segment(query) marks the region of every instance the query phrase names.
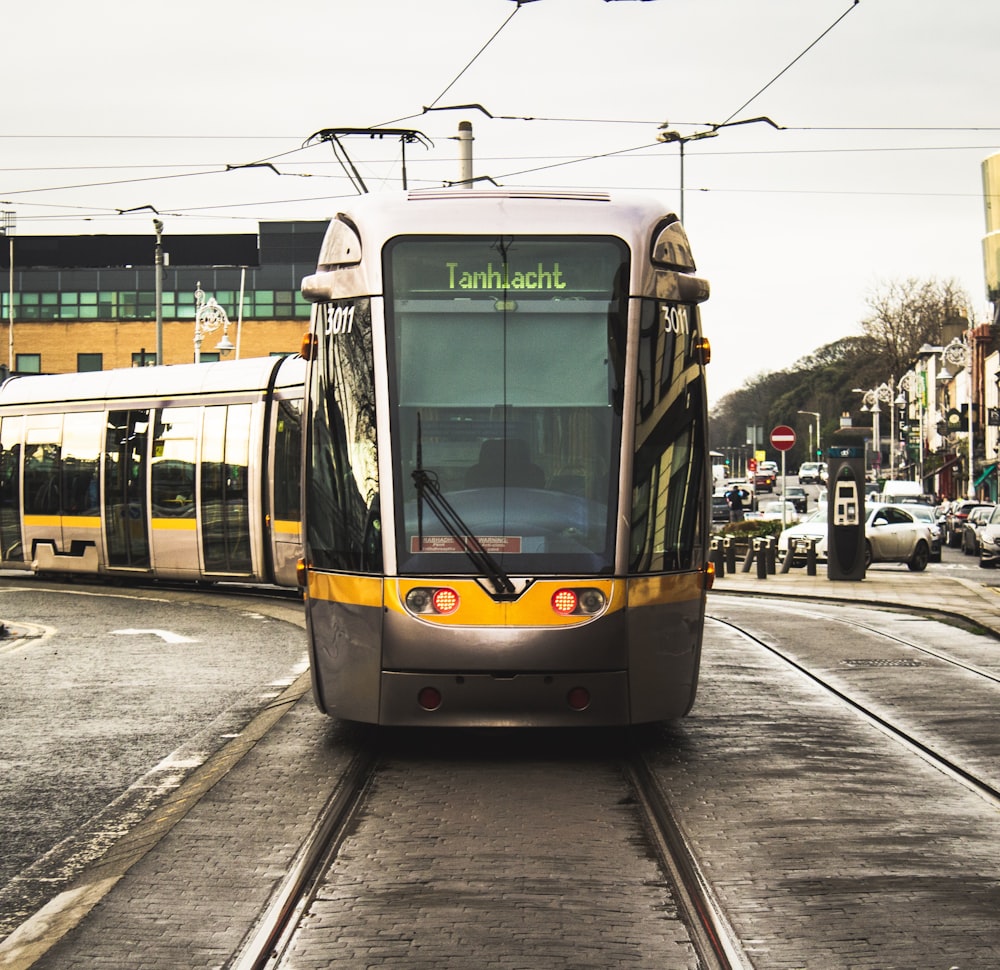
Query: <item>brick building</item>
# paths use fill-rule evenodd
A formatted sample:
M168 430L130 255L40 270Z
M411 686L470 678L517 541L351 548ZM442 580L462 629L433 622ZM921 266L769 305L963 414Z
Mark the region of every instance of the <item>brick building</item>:
M12 287L8 239L0 241L0 364L19 373L61 373L146 365L156 362L156 325L155 234L142 235L14 236ZM187 363L194 359L196 301L214 299L229 317L228 338L244 358L297 352L308 324L310 304L300 294L301 279L314 271L327 222L261 222L255 234L163 235L162 322L164 364ZM203 361L220 358L216 346L223 335L221 328L204 336L200 356ZM12 288L14 320L11 340L9 301ZM244 294L241 318L238 304L242 285Z

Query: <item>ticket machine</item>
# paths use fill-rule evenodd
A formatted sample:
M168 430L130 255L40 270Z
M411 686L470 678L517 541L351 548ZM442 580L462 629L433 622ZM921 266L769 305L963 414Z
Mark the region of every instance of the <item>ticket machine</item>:
M861 429L843 428L835 432L828 453L828 513L827 572L829 580L863 580L865 575L865 440Z

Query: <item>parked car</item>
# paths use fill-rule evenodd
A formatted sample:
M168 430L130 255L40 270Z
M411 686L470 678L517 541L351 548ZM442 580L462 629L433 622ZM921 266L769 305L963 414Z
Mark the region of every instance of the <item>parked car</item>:
M807 484L811 483L822 484L826 484L826 464L821 462L804 462L799 466L798 479L800 484Z
M984 568L994 568L1000 560L1000 506L996 506L990 516L989 519L982 529L979 536L980 548L979 547L980 566Z
M827 534L828 516L827 509L823 507L815 510L795 525L785 529L779 535L777 547L777 555L783 560L790 552L793 556L793 565L801 565L805 563L810 543L815 539L817 561L825 561L827 557Z
M993 508L991 504L970 500L960 500L954 502L946 514L944 540L948 548L960 548L962 541L962 529L969 513L973 508L984 507Z
M942 559L942 530L937 510L933 505L927 505L906 503L905 507L915 518L928 525L931 536L931 548L930 563L940 563Z
M783 500L772 500L765 502L759 502L759 508L760 518L767 520L779 520L791 524L797 523L801 517L792 502Z
M807 511L808 501L808 494L802 485L786 485L783 496L784 499L793 503L797 512L804 513Z
M923 571L930 561L931 537L929 525L915 518L905 507L896 505L875 505L866 517L865 529L866 535L866 567L878 562L905 562L911 571Z
M883 562L905 562L911 571L923 571L930 560L932 539L929 525L915 518L908 508L894 505L877 504L867 508L865 524L865 566ZM817 539L817 560L827 560L827 510L817 510L802 522L782 531L778 540L778 555L782 558L792 552L794 565L804 564L810 539Z
M724 522L728 522L730 518L730 511L728 503L724 495L718 494L713 494L712 499L712 523Z
M961 538L961 549L965 555L979 555L981 531L989 520L995 507L981 506L971 510L968 514L962 527Z

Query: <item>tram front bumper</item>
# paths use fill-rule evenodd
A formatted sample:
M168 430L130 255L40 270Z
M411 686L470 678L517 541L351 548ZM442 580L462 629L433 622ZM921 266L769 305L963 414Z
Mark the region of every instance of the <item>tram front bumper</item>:
M459 674L402 672L387 671L382 673L379 724L398 726L541 727L622 725L629 723L629 690L627 673L623 671L601 672L491 674L477 673Z

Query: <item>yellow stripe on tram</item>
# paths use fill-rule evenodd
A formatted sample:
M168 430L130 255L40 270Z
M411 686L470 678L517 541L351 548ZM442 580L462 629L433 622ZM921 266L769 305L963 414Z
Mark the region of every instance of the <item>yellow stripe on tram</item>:
M153 529L167 531L197 531L197 522L195 518L190 518L152 518L151 523Z
M24 519L24 526L56 528L100 528L101 520L99 516L70 516L48 515L33 515L25 514Z

